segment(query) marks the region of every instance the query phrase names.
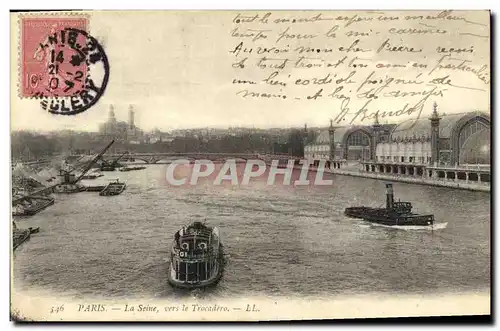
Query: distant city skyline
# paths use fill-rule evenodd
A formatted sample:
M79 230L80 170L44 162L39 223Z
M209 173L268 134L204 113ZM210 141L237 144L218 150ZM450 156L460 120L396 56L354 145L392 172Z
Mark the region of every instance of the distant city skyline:
M134 122L135 126L146 133L150 133L159 130L160 132L167 133L175 131L214 129L218 130L243 129L270 130L277 129L275 130L303 129L306 125L308 129L317 129L329 127L331 119L329 119L323 123L298 123L297 125L279 126L274 125L264 126L260 126L252 124L246 124L224 125L224 124L208 126L198 126L186 124L185 126L163 126L159 125L146 128L141 127L140 122L140 113L134 107ZM78 125L66 125L60 128L47 129L27 128L19 128L11 127L11 131L30 131L44 133L68 131L81 132L98 133L102 124L108 121L109 115L109 109L102 117L102 121L95 124L95 127L89 125L82 127ZM129 108L131 104L127 104L120 108L113 105L113 109L117 122L127 122L129 119ZM393 117L389 119L385 118L379 121L382 124L395 124L412 119L416 119L416 117ZM338 123L333 124L337 127L344 126L359 125L363 126L372 124L373 120L365 120L364 122L353 124L347 124L343 125ZM461 111L447 112L441 109L439 111L440 115L464 113L468 111ZM420 118L426 118L431 114L423 114ZM484 112L489 113L489 110L483 110Z

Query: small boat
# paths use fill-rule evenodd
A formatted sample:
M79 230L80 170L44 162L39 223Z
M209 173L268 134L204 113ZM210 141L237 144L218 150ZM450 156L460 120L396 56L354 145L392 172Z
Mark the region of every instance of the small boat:
M102 166L101 166L100 170L103 171L115 171L117 167L113 165L104 165Z
M126 184L122 182L119 182L119 179L116 179L116 181L111 182L107 185L105 187L99 194L101 196L112 196L121 194L125 189L126 188Z
M147 168L144 166L138 166L136 167L124 167L120 168L120 170L118 171L125 172L129 171L142 170Z
M168 281L171 286L179 288L190 289L212 286L218 283L222 277L224 266L224 254L218 227L210 227L200 222L195 222L187 227L184 227L176 232L172 246L169 270L168 273Z
M412 212L413 205L409 202L394 201L394 197L392 184L388 183L386 186L386 208L375 208L362 206L358 207L350 207L345 209L345 215L349 217L358 218L374 223L391 226L433 226L434 222L434 215L430 214L417 214Z
M34 227L29 227L28 229L30 232L30 234L38 233L40 229L39 227L33 228Z
M88 179L86 180L92 179L96 179L100 177L105 176L99 172L95 171L90 173L89 173L83 176L82 179Z

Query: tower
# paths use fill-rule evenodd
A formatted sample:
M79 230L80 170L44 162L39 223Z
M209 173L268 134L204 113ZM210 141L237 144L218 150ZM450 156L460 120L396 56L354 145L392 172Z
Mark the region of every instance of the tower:
M386 209L388 210L392 210L394 206L394 199L393 188L391 183L386 183Z
M111 105L109 107L108 122L112 123L116 122L116 120L114 111L114 107L115 106Z
M434 102L433 107L433 111L431 116L429 119L431 123L431 164L435 164L435 165L439 164L439 126L441 118L438 113L437 110L437 104L438 103Z
M307 124L305 124L304 127L302 134L302 154L305 158L306 156L306 147L308 143L308 135L309 135L308 131Z
M378 112L376 112L375 115L374 123L372 125L373 132L371 144L371 157L372 161L376 161L377 157L376 156L376 151L377 145L380 141L380 132L381 126L379 122L378 116Z
M304 128L302 132L302 139L304 147L308 144L309 133L308 131L307 124L306 125L305 123Z
M131 105L129 105L129 113L128 115L129 129L133 130L135 126L134 121L134 115L133 106Z
M334 137L335 129L333 125L333 121L334 120L330 119L330 124L328 132L329 132L329 141L330 157L330 161L333 161L335 158L335 144Z

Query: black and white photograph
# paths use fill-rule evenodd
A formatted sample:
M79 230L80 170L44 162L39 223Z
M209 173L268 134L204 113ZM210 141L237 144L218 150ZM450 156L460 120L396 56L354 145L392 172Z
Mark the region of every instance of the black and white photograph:
M438 316L490 315L491 267L491 105L490 12L486 10L79 10L10 12L10 166L11 170L10 317L12 321L163 321L297 321Z

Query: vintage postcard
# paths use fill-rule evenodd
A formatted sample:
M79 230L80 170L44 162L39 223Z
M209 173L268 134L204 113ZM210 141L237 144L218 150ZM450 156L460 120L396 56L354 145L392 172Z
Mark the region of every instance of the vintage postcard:
M490 315L491 217L490 12L450 10L420 11L122 11L11 12L11 288L11 319L18 321L263 321L471 315Z

